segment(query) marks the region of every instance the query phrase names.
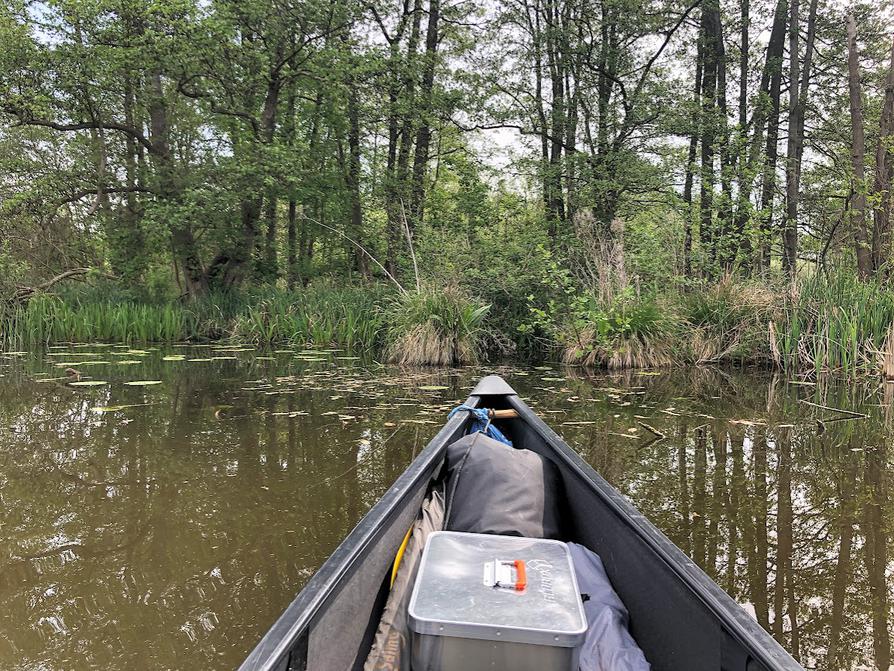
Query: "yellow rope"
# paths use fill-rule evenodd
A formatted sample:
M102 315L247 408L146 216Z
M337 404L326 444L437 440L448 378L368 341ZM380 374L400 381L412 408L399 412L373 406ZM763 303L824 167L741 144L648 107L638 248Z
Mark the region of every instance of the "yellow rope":
M408 530L397 552L394 562L391 577L390 586L392 586L396 578L401 561L411 536L413 527L411 526Z

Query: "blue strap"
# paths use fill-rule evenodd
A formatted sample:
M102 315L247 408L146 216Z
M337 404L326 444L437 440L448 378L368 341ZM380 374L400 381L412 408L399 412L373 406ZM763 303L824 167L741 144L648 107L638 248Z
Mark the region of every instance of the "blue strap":
M457 413L461 411L468 411L473 415L474 419L472 423L470 433L483 432L489 437L494 439L511 447L513 443L495 426L491 422L486 409L476 408L463 404L450 411L448 419L453 417Z

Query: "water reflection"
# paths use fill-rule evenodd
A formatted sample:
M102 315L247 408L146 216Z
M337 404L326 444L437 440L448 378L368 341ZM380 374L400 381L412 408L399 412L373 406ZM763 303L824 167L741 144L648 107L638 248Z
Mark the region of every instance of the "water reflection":
M187 356L212 361L163 361L163 352L148 350L134 366L114 363L121 348L71 348L72 357L29 356L0 359L0 667L18 669L234 667L317 567L416 454L484 370L405 372L347 358L338 352L222 352L218 349L177 350ZM767 377L710 371L589 377L574 371L507 368L501 371L559 432L810 669L890 668L888 561L890 393L871 385L797 384ZM82 363L88 350L111 362L75 368L110 385L71 388L53 362ZM161 385L128 388L123 382L136 379L162 380ZM866 414L855 418L802 402Z

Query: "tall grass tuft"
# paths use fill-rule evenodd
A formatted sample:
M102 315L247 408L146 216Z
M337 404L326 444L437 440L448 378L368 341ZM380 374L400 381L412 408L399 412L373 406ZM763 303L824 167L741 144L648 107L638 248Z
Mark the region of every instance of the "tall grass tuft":
M671 365L675 360L673 342L674 318L650 298L618 299L607 309L598 307L594 299L574 320L567 323L560 331L558 336L562 346L561 357L565 363L614 369L663 367Z
M723 361L753 361L759 359L767 360L766 346L768 329L775 311L776 297L770 290L760 285L739 282L726 275L715 284L694 290L682 297L680 308L686 334L687 359L697 364L715 363Z
M484 322L490 306L482 303L455 287L448 287L444 289L425 288L401 296L393 300L388 311L388 323L386 356L389 361L403 365L433 365L448 366L474 363L478 361L485 335Z

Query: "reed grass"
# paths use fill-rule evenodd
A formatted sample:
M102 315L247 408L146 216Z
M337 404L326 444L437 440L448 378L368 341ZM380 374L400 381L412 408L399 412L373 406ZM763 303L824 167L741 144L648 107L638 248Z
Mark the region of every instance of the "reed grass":
M43 346L60 342L89 342L98 341L132 343L202 341L231 338L263 345L281 343L298 345L335 346L351 349L370 349L380 345L383 326L383 306L389 293L363 289L335 289L323 287L293 292L275 291L258 298L250 294L233 294L209 297L192 303L140 303L129 301L97 300L95 295L80 297L36 296L23 307L8 311L0 317L0 342L4 347L26 348Z
M854 376L880 373L894 380L894 292L878 282L866 282L844 272L803 278L796 284L777 290L728 278L683 294L658 298L620 295L607 307L594 300L579 300L566 307L541 311L545 327L541 353L555 352L567 363L614 369L653 367L692 363L761 363L792 372ZM163 343L230 339L262 345L333 347L383 354L389 361L411 365L452 365L478 362L487 351L503 348L513 335L495 332L487 320L490 307L456 286L426 288L403 295L382 288L316 286L294 291L271 289L210 296L200 301L137 301L109 290L35 296L22 308L0 308L0 346L5 349L26 349L64 342Z
M803 280L783 296L782 322L774 325L775 348L778 352L778 361L783 369L808 371L818 375L830 372L851 376L876 372L878 368L878 352L884 348L894 321L894 294L876 282L861 281L852 275L844 272L826 276L816 275Z

